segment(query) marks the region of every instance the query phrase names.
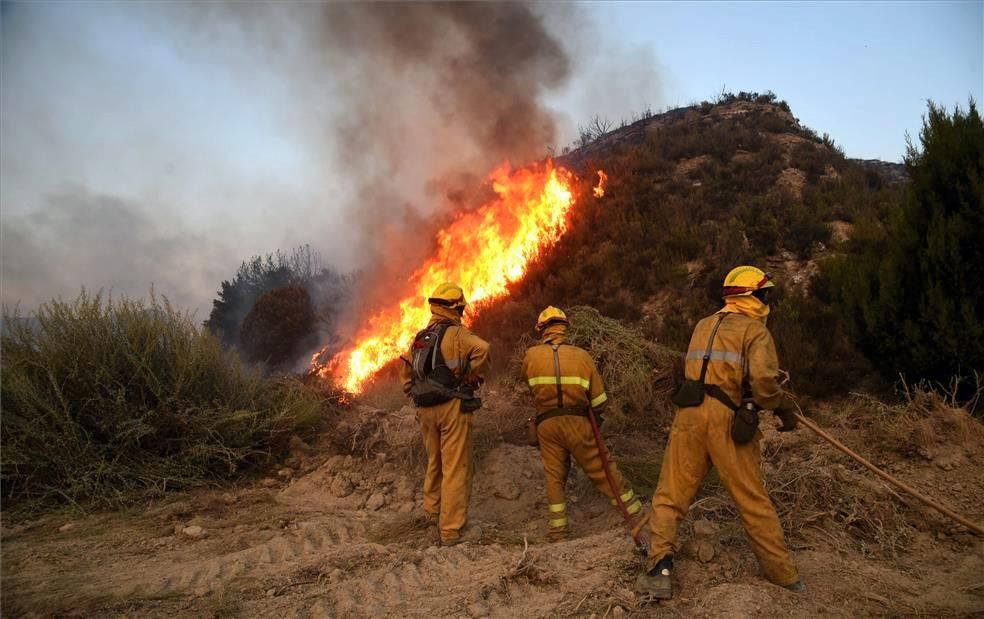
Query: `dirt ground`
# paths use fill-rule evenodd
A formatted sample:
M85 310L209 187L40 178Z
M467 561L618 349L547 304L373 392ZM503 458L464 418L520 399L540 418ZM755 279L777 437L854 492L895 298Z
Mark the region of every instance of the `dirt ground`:
M681 551L676 564L677 598L659 605L642 605L632 586L641 564L618 516L581 474L570 480L572 539L556 544L545 543L545 496L538 451L519 444L518 411L483 411L477 419L476 453L477 467L470 519L484 530L480 542L440 549L436 529L419 521L423 460L412 410L390 411L355 405L321 441L310 446L296 441L291 457L263 478L230 487L178 494L140 508L85 516L66 511L27 522L5 522L2 531L3 614L7 617L376 617L399 616L482 617L767 616L967 616L984 614L984 541L897 495L802 430L781 436L764 423L763 470L787 527L787 539L809 591L797 595L763 581L730 501L711 475L681 530ZM978 522L984 521L984 454L977 442L958 447L931 444L923 455L891 461L891 472ZM658 462L666 435L659 432L643 438L620 435L610 441L616 457L645 451L649 462ZM790 499L832 480L855 487L855 498L816 495ZM849 426L834 431L864 448L865 438Z

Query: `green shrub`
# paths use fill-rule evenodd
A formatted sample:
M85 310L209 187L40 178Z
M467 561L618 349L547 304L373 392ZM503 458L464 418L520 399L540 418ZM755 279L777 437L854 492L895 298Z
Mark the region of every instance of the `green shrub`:
M818 299L816 294L783 287L772 302L773 310L767 323L775 340L781 367L790 373L791 387L797 393L820 397L827 397L846 394L868 378L874 372L871 364L853 345L846 333L841 319L830 305ZM825 283L821 275L813 283L813 289L824 289Z
M39 307L32 323L4 311L2 378L0 382L3 427L0 481L4 498L33 505L56 502L117 504L171 489L189 487L237 474L247 465L262 461L284 446L292 433L315 427L322 414L322 398L293 379L265 379L243 365L212 336L202 333L188 317L152 296L149 302L91 296L84 292L72 302L53 301Z
M951 114L931 102L920 136L922 151L910 143L905 163L910 181L903 204L885 228L873 225L857 227L852 242L853 254L830 262L826 271L830 278L832 294L856 342L887 376L894 379L902 372L907 378L946 381L956 375L968 376L984 367L984 245L980 242L984 233L984 125L973 101L965 114L959 107Z
M814 246L818 243L829 244L831 236L831 229L824 223L820 212L804 204L795 204L788 211L788 231L783 238L783 244L789 249L803 257L811 257Z

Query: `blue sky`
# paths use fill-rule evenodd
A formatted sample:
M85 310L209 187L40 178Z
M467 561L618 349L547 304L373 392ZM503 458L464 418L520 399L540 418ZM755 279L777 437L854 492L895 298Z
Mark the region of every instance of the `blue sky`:
M918 133L927 98L951 107L958 103L965 107L971 95L980 103L984 97L984 2L933 2L715 2L590 4L590 11L596 20L628 42L651 46L663 69L665 103L674 106L708 98L726 86L729 90L771 90L789 102L795 115L820 133L827 132L846 149L848 156L898 161L905 152L904 132Z
M313 35L289 19L297 6L252 5L281 12L286 19L264 19L262 36L225 15L221 4L36 2L0 5L0 240L2 244L2 302L31 306L49 297L74 295L80 285L140 295L152 284L183 306L206 312L220 280L230 278L241 259L309 242L340 269L356 267L367 249L344 223L355 201L351 184L335 170L339 150L327 122L345 112L337 95L344 79L333 80L332 63L346 63L346 58L319 59L308 46ZM787 101L804 124L831 135L853 157L901 160L906 130L916 136L928 98L950 106L984 98L984 5L980 2L946 3L585 3L579 21L558 20L550 27L573 53L575 74L566 88L545 97L559 122L558 148L575 140L577 126L598 113L618 121L651 106L655 110L712 98L722 90L772 90ZM134 261L124 257L142 251L149 257Z

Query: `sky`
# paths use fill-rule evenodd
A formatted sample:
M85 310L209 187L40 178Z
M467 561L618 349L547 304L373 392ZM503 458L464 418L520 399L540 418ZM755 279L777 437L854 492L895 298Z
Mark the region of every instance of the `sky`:
M336 49L322 62L309 46L317 39L288 15L250 19L230 18L220 6L61 2L0 5L0 301L27 310L52 297L72 298L82 286L142 297L151 287L204 319L221 281L232 277L239 262L251 256L308 243L340 270L356 269L369 249L348 223L359 198L339 163L346 156L330 126L344 114L348 59ZM574 142L578 126L597 114L617 121L649 108L657 110L710 99L723 90L774 91L804 124L831 136L852 157L899 161L904 153L906 131L916 137L928 99L950 106L984 98L984 6L981 2L755 3L584 3L569 8L576 16L544 20L572 56L572 76L564 85L541 96L559 123L555 149Z

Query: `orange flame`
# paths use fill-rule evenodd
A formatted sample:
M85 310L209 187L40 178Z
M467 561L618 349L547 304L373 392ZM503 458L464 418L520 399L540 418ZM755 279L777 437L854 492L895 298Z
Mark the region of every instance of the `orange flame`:
M548 162L515 171L506 163L491 173L490 180L497 198L473 211L460 213L454 221L437 233L437 251L410 278L410 294L389 306L379 309L359 331L354 344L336 355L327 363L320 362L323 351L312 358L313 370L323 378L334 376L338 384L351 393L359 393L368 379L390 361L405 353L415 333L426 325L430 317L427 297L442 282L455 282L463 288L470 305L463 322L470 323L476 303L491 301L507 294L507 285L523 278L529 263L545 249L551 246L566 232L569 213L574 203L572 172Z
M600 198L604 196L605 192L605 185L607 181L608 177L606 173L602 170L598 170L597 173L599 177L598 185L593 188L593 193L596 198Z

